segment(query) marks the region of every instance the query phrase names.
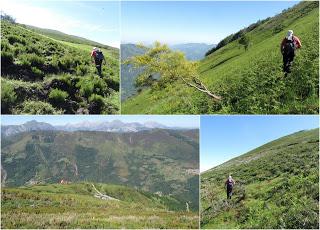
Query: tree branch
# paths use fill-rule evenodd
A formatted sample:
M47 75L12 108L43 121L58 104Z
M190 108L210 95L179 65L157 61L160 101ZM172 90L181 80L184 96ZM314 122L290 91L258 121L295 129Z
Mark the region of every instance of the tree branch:
M194 84L191 83L186 81L183 77L180 77L183 81L185 84L198 90L199 91L200 91L206 94L212 98L217 101L220 101L222 99L221 96L216 95L214 94L206 88L206 86L198 79L194 79ZM195 81L198 80L198 82Z

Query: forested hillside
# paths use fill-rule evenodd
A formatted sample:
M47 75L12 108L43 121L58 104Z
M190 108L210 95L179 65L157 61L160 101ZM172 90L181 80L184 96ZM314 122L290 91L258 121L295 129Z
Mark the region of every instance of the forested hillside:
M4 114L113 114L119 112L119 50L115 48L104 46L102 48L107 64L102 67L103 77L101 78L97 75L95 66L90 59L90 53L92 49L92 45L99 45L99 44L89 40L60 33L33 27L32 30L27 26L6 21L1 19L1 86L2 91L1 96L2 102L1 111Z

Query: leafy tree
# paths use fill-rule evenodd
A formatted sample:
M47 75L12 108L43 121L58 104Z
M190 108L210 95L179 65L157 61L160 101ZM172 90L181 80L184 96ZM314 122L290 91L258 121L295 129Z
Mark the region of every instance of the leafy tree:
M3 20L7 21L11 23L16 23L16 19L9 15L5 13L1 14L1 20Z
M245 50L246 51L247 51L250 44L250 40L248 36L245 34L244 34L240 37L239 42L239 44L244 46Z
M192 62L187 60L182 52L177 51L173 51L166 45L155 41L153 47L149 48L139 45L139 49L140 48L148 49L146 53L141 55L135 56L125 61L125 64L131 64L135 68L142 70L136 81L136 86L151 86L155 88L162 88L169 84L173 82L178 82L187 86L195 89L207 95L213 99L217 101L221 100L221 97L211 92L199 78L198 67L198 62Z

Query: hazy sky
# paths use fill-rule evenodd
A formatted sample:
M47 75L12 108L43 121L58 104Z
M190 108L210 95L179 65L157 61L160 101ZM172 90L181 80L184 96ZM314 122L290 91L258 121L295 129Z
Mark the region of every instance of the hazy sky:
M10 0L1 0L1 10L6 13L14 17L18 23L27 24L43 28L58 30L65 33L79 36L108 45L119 47L120 43L120 1L40 1L30 0L26 1Z
M190 1L186 2L166 2L145 1L139 2L125 1L121 3L121 9L122 15L121 20L122 28L121 39L122 43L127 43L131 42L135 43L139 42L152 43L156 40L170 44L192 42L202 42L212 44L216 44L225 37L240 30L260 19L263 19L281 12L282 10L292 6L299 2L295 1L245 1L241 2L237 1L201 1L194 2Z
M319 116L301 115L292 115L284 116L280 115L270 116L255 116L251 115L245 116L234 116L201 116L201 126L200 135L201 139L200 144L200 170L204 171L235 157L245 153L268 142L288 134L302 130L315 128L319 127Z
M138 122L143 123L149 121L154 121L168 126L183 127L199 128L200 120L199 116L173 115L120 115L110 115L106 116L100 115L89 115L91 116L83 115L38 115L34 116L30 115L14 115L16 116L8 115L1 115L1 121L2 125L11 125L22 124L28 121L35 120L39 122L45 122L49 123L53 125L63 125L69 123L77 123L85 121L95 122L106 121L120 120L124 122Z

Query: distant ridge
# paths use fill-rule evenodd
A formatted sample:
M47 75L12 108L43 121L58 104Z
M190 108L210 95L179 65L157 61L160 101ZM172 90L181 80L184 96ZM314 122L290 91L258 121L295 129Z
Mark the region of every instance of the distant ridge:
M123 122L119 120L107 121L99 121L95 122L85 121L78 123L69 123L64 125L54 126L48 123L42 122L37 122L36 120L32 120L20 125L1 125L1 135L6 137L17 134L23 132L34 131L49 130L72 131L93 131L116 132L136 132L145 130L158 129L196 129L194 128L175 127L171 127L152 121L148 121L144 123L135 122L127 123Z

